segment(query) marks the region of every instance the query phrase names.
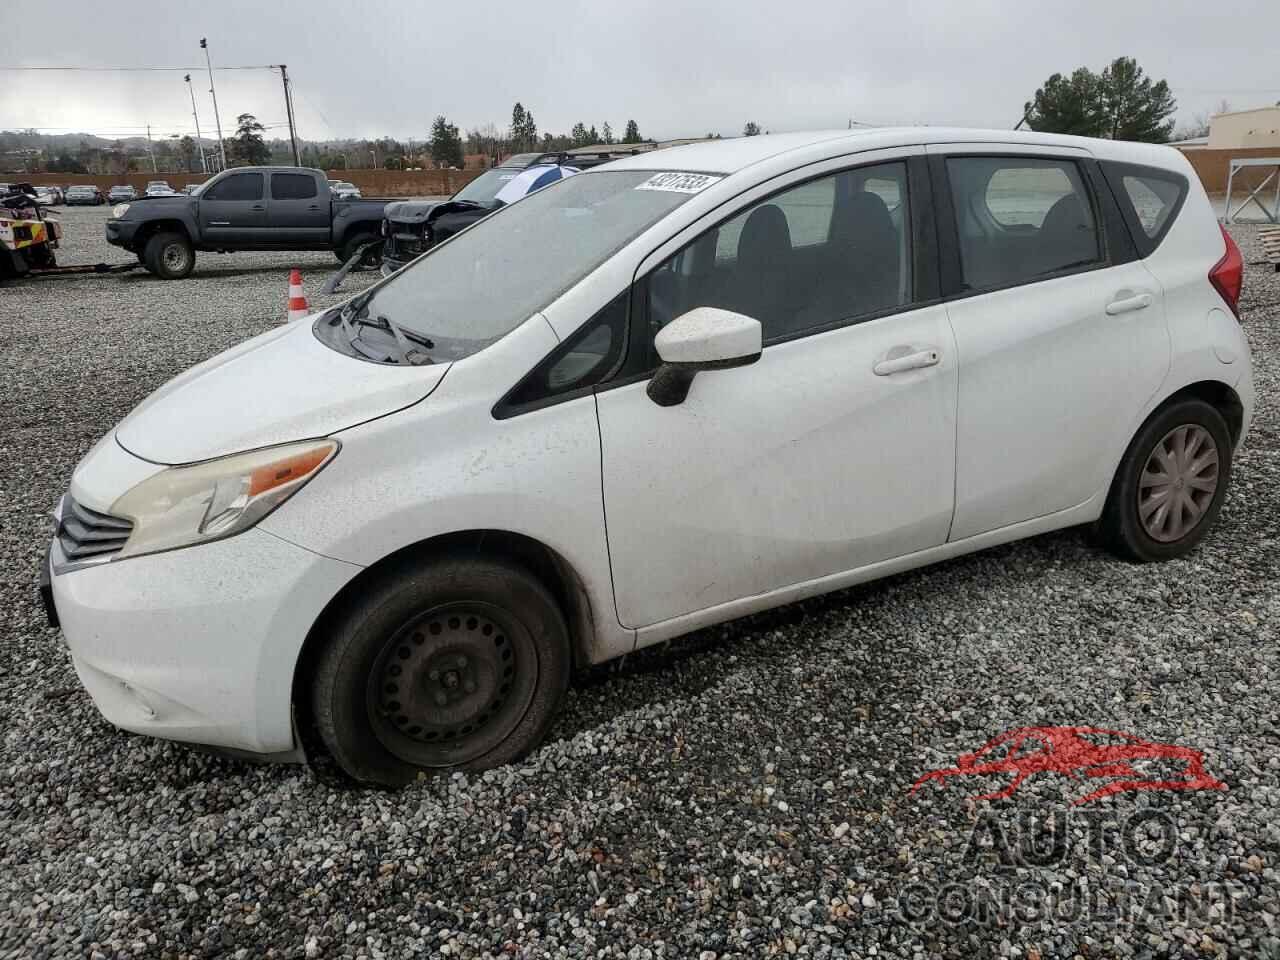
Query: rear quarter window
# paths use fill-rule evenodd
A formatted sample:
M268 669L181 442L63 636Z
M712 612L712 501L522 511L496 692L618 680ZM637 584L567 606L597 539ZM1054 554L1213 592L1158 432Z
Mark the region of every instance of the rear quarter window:
M1110 162L1103 162L1102 167L1140 256L1145 258L1157 249L1175 221L1188 193L1189 185L1187 178L1175 172L1158 168Z

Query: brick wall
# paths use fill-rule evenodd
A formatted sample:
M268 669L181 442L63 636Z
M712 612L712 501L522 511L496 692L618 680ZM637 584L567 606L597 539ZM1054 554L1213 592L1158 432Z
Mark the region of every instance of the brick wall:
M353 169L327 171L328 178L345 180L354 184L368 197L448 196L484 171L478 170L432 170L410 171ZM119 175L47 174L3 174L0 179L9 182L30 182L36 185L56 184L64 187L72 185L95 185L105 193L112 185L131 184L141 193L149 180L166 180L176 191L187 185L201 183L209 177L199 174L134 173Z

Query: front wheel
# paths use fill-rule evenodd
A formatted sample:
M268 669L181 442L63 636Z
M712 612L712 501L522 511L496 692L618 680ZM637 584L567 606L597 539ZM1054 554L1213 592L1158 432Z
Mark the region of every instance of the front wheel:
M1098 527L1103 542L1117 555L1136 561L1157 561L1179 558L1192 550L1217 519L1230 479L1233 447L1226 423L1218 409L1199 399L1189 399L1175 403L1153 415L1138 432L1120 464Z
M546 587L523 569L497 560L443 560L417 567L402 567L367 587L330 628L326 644L311 676L312 713L318 733L339 766L355 780L399 787L420 776L451 771L488 769L521 757L540 743L557 711L568 684L571 659L568 632L562 613Z
M145 246L143 261L149 271L158 277L168 280L186 278L194 268L195 256L191 243L183 234L175 232L160 232L151 237Z

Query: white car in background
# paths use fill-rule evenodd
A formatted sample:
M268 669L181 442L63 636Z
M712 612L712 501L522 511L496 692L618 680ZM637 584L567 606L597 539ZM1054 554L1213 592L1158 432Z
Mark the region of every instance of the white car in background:
M144 191L143 196L147 197L166 196L172 196L176 193L167 181L149 181L146 185Z
M358 187L349 182L337 180L330 180L328 181L332 194L338 199L346 199L361 198L361 193Z
M1112 551L1139 561L1185 556L1214 524L1255 402L1249 350L1236 316L1243 264L1186 159L1172 148L1027 133L898 128L764 136L677 147L588 170L501 209L342 306L269 332L197 366L155 392L83 458L59 507L46 588L80 678L107 719L126 730L281 758L300 756L299 726L312 728L340 766L358 780L399 785L425 772L483 768L513 760L539 744L564 696L571 670L731 618L1057 528L1092 524Z

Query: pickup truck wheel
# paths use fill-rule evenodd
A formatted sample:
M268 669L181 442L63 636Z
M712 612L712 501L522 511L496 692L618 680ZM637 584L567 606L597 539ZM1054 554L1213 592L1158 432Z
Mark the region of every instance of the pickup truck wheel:
M194 252L188 239L184 235L174 232L160 232L149 239L144 250L144 261L149 271L162 279L179 279L187 277L193 270L195 261Z
M345 263L355 254L359 248L378 239L377 235L372 232L359 232L347 238L336 253L339 261ZM376 268L381 265L382 255L381 247L374 246L364 255L358 265L365 268Z
M459 770L482 770L516 760L538 745L547 731L567 690L571 659L568 629L555 599L538 579L514 564L483 558L448 557L424 565L404 564L363 587L329 628L326 643L311 674L311 707L317 733L340 768L357 781L398 787L416 778Z

